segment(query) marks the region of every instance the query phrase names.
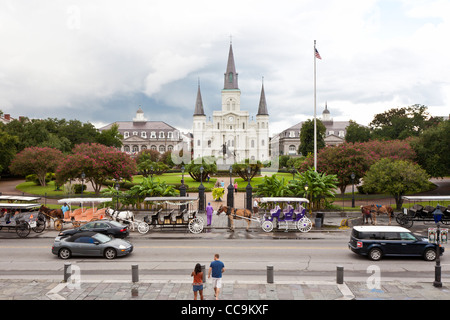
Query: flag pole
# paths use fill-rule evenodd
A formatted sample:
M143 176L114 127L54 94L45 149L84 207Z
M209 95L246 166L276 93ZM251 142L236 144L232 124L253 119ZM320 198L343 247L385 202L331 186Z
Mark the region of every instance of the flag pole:
M314 40L314 53L313 51L314 59L314 169L317 173L317 136L316 117L316 40Z

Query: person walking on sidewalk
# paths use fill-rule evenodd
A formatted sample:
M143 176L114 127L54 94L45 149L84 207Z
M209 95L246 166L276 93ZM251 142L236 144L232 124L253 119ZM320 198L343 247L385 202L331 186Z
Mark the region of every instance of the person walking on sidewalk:
M209 202L206 208L207 222L207 226L210 226L212 222L212 217L214 209L213 208Z
M224 271L225 273L225 267L223 262L219 260L219 254L216 253L214 256L214 261L211 262L208 274L208 278L212 277L212 282L215 294L214 295L216 300L218 300L219 295L221 287L222 287L222 275Z
M197 300L197 293L201 294L200 295L200 300L204 300L203 295L203 273L201 269L201 266L198 262L195 266L194 271L190 274L193 278L193 284L194 300Z

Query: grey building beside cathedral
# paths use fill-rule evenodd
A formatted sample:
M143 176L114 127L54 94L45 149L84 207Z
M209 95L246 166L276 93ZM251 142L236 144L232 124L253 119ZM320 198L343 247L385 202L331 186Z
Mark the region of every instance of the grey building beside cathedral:
M106 130L111 128L113 124L117 124L119 132L123 137L121 151L134 155L143 150L150 149L162 153L176 149L177 145L182 143L184 135L179 130L168 124L162 121L150 121L145 118L143 110L139 108L136 113L136 117L131 121L118 121L98 129L101 130Z
M303 123L302 121L272 137L271 146L278 146L279 155L286 155L295 156L299 155L300 137L300 133ZM324 140L326 145L338 145L345 142L346 129L350 122L348 121L334 121L326 104L324 110L320 119L326 128L325 136Z

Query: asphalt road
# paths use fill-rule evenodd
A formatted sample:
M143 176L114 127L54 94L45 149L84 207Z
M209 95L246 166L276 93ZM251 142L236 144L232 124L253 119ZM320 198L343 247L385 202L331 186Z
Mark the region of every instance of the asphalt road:
M387 258L376 263L353 253L347 248L348 238L346 233L327 238L305 239L221 239L212 237L201 239L152 239L138 238L132 239L135 249L131 255L111 261L100 258L73 258L67 261L59 259L51 253L52 238L1 239L0 248L0 278L45 279L63 279L64 264L68 262L78 267L84 280L124 280L131 279L131 265L138 265L140 279L163 280L188 279L195 264L199 263L208 267L215 253L219 253L226 267L225 275L228 279L265 280L267 273L267 266L273 266L275 278L279 280L335 280L337 266L344 267L345 279L362 280L366 279L375 272L385 279L411 278L428 280L434 277L434 262L427 262L419 258ZM441 259L442 277L449 277L450 273L446 272L450 263L445 254Z

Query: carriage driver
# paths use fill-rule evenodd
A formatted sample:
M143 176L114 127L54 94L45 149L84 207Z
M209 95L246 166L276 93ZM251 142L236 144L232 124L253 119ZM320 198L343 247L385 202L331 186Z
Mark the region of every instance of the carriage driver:
M63 215L64 217L65 212L69 210L69 208L67 204L68 203L64 203L64 204L61 208Z

